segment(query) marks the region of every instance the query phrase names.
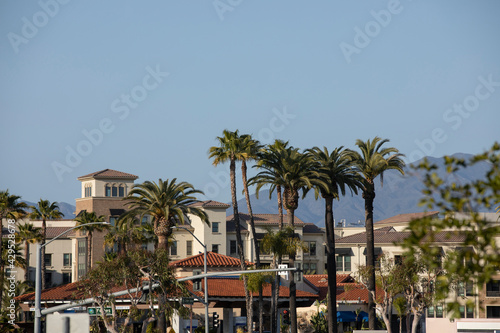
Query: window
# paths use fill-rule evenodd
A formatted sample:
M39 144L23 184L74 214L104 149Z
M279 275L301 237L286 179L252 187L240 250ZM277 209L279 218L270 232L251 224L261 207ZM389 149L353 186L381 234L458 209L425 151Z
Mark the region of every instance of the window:
M200 278L201 279L197 279L193 280L193 291L201 291L202 289L201 285L202 279ZM193 276L200 275L202 271L196 270L193 271Z
M340 271L347 272L351 271L351 256L347 255L341 255L337 256L337 271Z
M108 197L124 197L126 193L126 189L124 185L122 184L116 185L118 184L106 184L105 187L105 196Z
M466 318L474 318L474 308L471 306L466 306Z
M171 246L170 249L170 255L173 256L177 256L177 241L173 241Z
M437 307L436 305L436 318L443 318L443 307L442 305L438 305Z
M465 306L459 306L460 318L465 318Z
M110 217L109 220L109 222L111 226L115 226L116 224L116 220L118 219L114 217Z
M92 195L92 188L90 184L86 184L88 185L85 185L85 191L84 196L87 197L91 197Z
M52 272L46 272L45 275L45 284L48 288L52 283Z
M212 222L212 233L219 233L219 228L220 222Z
M86 274L86 264L84 263L79 263L78 266L78 274L79 278Z
M487 283L486 288L486 296L489 297L500 297L500 281L495 281L495 280Z
M394 263L397 265L401 265L403 261L403 257L400 255L396 255L394 258Z
M233 255L237 253L237 249L236 242L235 240L230 240L230 255Z
M148 223L148 216L143 216L141 221L141 225L144 225Z
M302 266L301 267L301 263L296 263L295 266L297 269L297 270L294 275L295 277L295 281L298 282L302 281L302 274L303 274L301 270Z
M434 318L434 308L435 307L431 306L429 308L428 306L427 313L427 317Z
M52 254L45 254L45 256L44 260L45 266L52 266Z
M217 244L212 244L212 252L215 253L219 253L219 245Z
M70 253L64 253L63 256L63 266L71 266L71 264L72 254Z
M187 256L191 256L192 254L192 242L191 240L187 240L186 243L186 254Z
M487 318L500 318L500 306L487 306Z
M63 279L62 283L65 284L71 283L71 273L69 272L64 272L66 273L62 273L62 279Z
M113 197L117 197L118 195L117 187L118 186L114 185L112 187L112 195Z
M303 266L303 270L305 274L316 274L316 267L317 267L316 263L304 263Z
M118 189L119 189L119 191L118 196L120 197L124 197L125 195L125 189L123 185L120 185Z
M107 197L111 197L111 189L110 185L106 185L105 188L105 196Z
M474 287L473 282L470 282L470 281L466 283L466 296L473 296L474 294Z
M316 256L316 242L314 241L310 241L312 242L307 242L308 248L308 253L305 253L305 255L314 256Z

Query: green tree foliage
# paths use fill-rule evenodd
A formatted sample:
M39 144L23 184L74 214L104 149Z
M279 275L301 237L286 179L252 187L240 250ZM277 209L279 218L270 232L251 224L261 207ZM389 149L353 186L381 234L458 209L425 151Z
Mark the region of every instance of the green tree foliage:
M107 229L109 225L97 224L90 224L96 222L104 222L105 218L104 215L97 216L95 212L88 212L84 210L75 218L76 223L77 221L77 226L80 226L80 230L87 232L88 235L87 240L87 270L91 270L93 263L93 253L92 249L93 245L93 233L98 231L102 231Z
M24 281L28 283L29 281L29 256L30 252L29 249L29 245L35 243L42 241L41 228L34 227L33 223L28 223L24 224L19 224L18 227L19 236L24 243L24 258L27 265L24 276Z
M31 213L28 215L32 219L38 219L42 220L42 226L41 230L42 238L41 242L46 244L46 221L56 219L62 218L64 215L59 209L57 202L51 202L47 200L40 199L36 206L30 206ZM46 282L44 277L46 276L46 265L44 260L46 248L42 247L41 253L42 263L42 268L41 272L42 276L42 290L46 288Z
M327 333L328 331L328 322L326 317L324 313L319 311L311 317L311 323L317 333ZM335 323L335 326L337 326L337 323Z
M500 145L496 142L490 150L466 160L461 158L449 156L444 157L444 170L439 170L438 166L425 160L415 167L416 172L422 173L425 186L421 203L427 210L439 210L442 216L440 219L428 217L412 221L409 227L412 235L405 241L405 245L412 254L421 251L423 260L431 267L435 267L439 264L433 260L437 254L437 249L431 244L438 233L449 230L462 233L464 238L461 250L451 252L443 259L442 268L447 273L439 277L439 281L436 285L436 297L444 298L454 291L457 280L464 282L475 282L479 287L490 281L493 274L497 274L500 266L500 250L497 240L500 233L500 225L494 221L488 221L478 210L493 210L500 201ZM486 163L489 167L485 176L479 175L477 180L465 183L461 182L455 174L478 163ZM454 311L455 315L459 314L459 303L455 301L448 304L448 310Z

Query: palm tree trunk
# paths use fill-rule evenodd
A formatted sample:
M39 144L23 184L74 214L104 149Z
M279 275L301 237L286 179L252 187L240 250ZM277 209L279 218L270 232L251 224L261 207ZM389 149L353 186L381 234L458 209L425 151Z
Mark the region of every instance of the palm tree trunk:
M283 208L282 195L281 186L279 185L276 186L277 196L278 205L279 221L279 230L281 231L283 228Z
M246 270L246 264L245 262L243 244L241 234L241 229L239 217L238 206L236 195L235 163L234 158L231 158L230 163L231 194L232 198L233 214L234 219L237 242L237 246L240 262L240 266L242 270ZM252 308L252 296L248 289L248 277L245 275L243 275L244 286L245 292L246 305L247 317L247 326L250 331L252 324L252 317L253 313Z
M328 284L328 302L327 306L328 324L328 333L337 333L337 317L336 294L336 273L335 250L335 237L334 230L333 207L333 196L324 196L325 202L325 222L327 238L327 262Z
M29 242L27 239L25 242L25 254L26 268L24 274L24 281L27 282L29 281L29 267L30 269L29 260Z
M42 268L41 272L42 278L42 290L46 289L46 272L45 255L45 251L46 249L44 245L41 250L41 254ZM44 218L42 221L42 239L41 244L45 244L46 242L46 221Z
M247 183L247 167L246 162L243 158L242 163L242 176L244 192L246 200L248 212L249 213L251 230L254 243L255 255L255 261L257 269L259 269L261 265L260 262L260 249L256 233L253 213L251 205L249 193ZM264 331L263 322L263 307L264 303L262 285L259 288L258 302L259 312L259 332L261 333Z
M297 314L296 307L297 309L296 294L295 272L290 270L290 282L289 287L290 293L289 298L290 312L290 316L291 326L290 324L291 333L297 333ZM287 211L288 223L294 229L294 209L287 207ZM295 267L295 258L296 256L294 251L293 253L289 255L289 263L290 267Z
M92 239L93 237L92 232L88 231L87 246L88 253L87 258L88 262L87 263L87 271L88 273L91 269L92 265Z
M276 333L277 331L278 312L279 302L280 280L280 276L276 273L275 279L273 283L273 288L272 299L274 303L271 310L272 320L271 332ZM279 231L283 230L283 211L282 196L281 185L276 186L279 217ZM274 268L277 268L282 262L281 256L278 256L277 261Z
M373 297L375 293L375 265L374 242L373 217L373 203L375 196L374 190L369 192L365 191L363 193L363 197L365 201L365 222L367 242L366 247L367 251L366 262L366 266L370 269L370 273L368 283L368 297L369 295L368 303L369 325L369 329L372 330L376 329L376 320L375 305Z

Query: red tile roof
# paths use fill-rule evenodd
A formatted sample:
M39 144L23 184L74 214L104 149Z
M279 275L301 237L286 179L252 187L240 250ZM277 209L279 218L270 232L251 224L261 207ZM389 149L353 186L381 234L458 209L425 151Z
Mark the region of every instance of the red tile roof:
M279 214L254 214L254 223L257 225L275 224L278 225L279 223ZM239 217L241 222L245 222L249 223L251 217L247 214L239 213ZM303 226L306 224L302 220L295 216L294 224L297 226ZM234 215L230 215L225 219L229 222L234 220ZM284 214L283 219L285 225L287 225L287 214Z
M129 179L134 180L138 178L138 176L131 174L118 171L110 169L105 169L100 171L99 171L88 174L77 178L79 180L83 180L87 178L102 179Z
M226 208L226 209L230 207L228 204L212 200L205 200L207 201L202 201L195 203L191 204L191 206L198 207L209 207L222 208Z
M244 298L245 294L243 281L238 277L210 277L207 281L209 297L217 298L218 297L223 297ZM318 298L317 294L312 293L300 290L296 291L297 298ZM280 290L279 297L287 298L290 294L289 288L284 286L280 286ZM263 297L271 297L271 285L268 284L263 287ZM186 281L188 289L192 292L192 281ZM194 293L201 297L203 296L203 291L195 292ZM258 292L254 292L253 295L258 297Z
M314 275L304 275L304 281L314 286L318 290L319 294L319 300L322 300L326 298L328 291L328 274L316 274ZM347 284L350 285L355 281L349 274L337 274L337 289ZM339 292L337 290L337 295Z
M390 223L394 224L399 223L409 222L413 220L422 218L427 217L437 217L439 213L439 211L433 211L429 212L425 212L413 213L401 214L379 221L375 222L375 224L381 224Z
M46 238L53 238L70 229L74 227L47 227L46 230ZM72 230L61 237L63 238L67 238L71 236L74 236L76 230Z
M208 251L207 254L207 267L240 267L240 260L236 258ZM204 252L196 255L175 261L169 264L172 266L177 267L204 267ZM247 261L247 265L252 265L254 264Z

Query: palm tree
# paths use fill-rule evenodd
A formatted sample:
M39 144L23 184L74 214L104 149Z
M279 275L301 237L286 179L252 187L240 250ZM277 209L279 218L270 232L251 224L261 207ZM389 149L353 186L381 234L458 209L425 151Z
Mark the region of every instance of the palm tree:
M237 129L234 133L224 129L222 137L216 137L219 142L219 146L210 147L209 152L209 158L213 160L213 165L215 166L229 161L230 165L231 194L232 198L233 213L237 242L237 246L241 269L245 270L246 266L243 249L243 243L241 235L241 230L236 193L236 160L240 159L247 154L242 148L241 139ZM247 327L252 327L252 318L253 314L252 301L252 295L248 289L248 278L245 274L243 278L245 290L245 294L247 314Z
M303 198L312 186L327 186L319 177L319 173L312 168L312 161L309 155L301 153L297 148L290 147L280 151L276 160L269 164L256 165L262 169L256 176L249 180L249 184L257 184L257 191L266 184L271 184L272 188L279 184L284 190L284 205L287 212L288 225L294 229L294 215L299 203L299 193L302 192ZM290 286L290 309L291 333L297 333L296 291L296 285L293 271L291 271ZM292 268L295 264L295 253L289 254L289 263Z
M102 224L90 224L96 222L105 222L105 216L103 215L97 216L95 212L87 212L86 210L82 210L75 219L77 222L77 226L80 226L80 230L84 231L88 234L87 241L87 273L92 267L94 258L92 249L93 247L93 233L103 231L109 226Z
M135 184L126 199L131 210L125 216L140 216L141 218L147 215L151 216L153 223L154 232L158 239L158 248L168 250L168 239L172 233L172 227L179 223L184 224L189 213L198 217L203 221L209 224L208 216L204 210L192 205L201 202L194 196L197 194L203 194L203 192L195 189L192 185L186 182L177 183L177 178L170 180L159 179L158 183L147 181L141 184Z
M371 271L370 277L368 282L369 298L368 306L369 320L369 327L371 330L375 329L376 322L375 309L373 298L375 291L375 272L374 268L375 264L374 247L373 216L373 204L375 196L375 185L374 181L379 175L383 186L383 173L388 170L395 170L403 174L405 164L402 158L405 155L399 153L398 149L392 147L386 148L381 147L390 140L376 137L372 140L363 141L358 139L356 143L361 153L354 151L348 151L348 155L361 178L361 185L362 195L365 202L365 223L367 239L367 266Z
M327 238L327 260L328 282L328 302L327 306L328 310L328 333L337 332L336 280L335 241L333 209L333 200L345 195L347 189L357 194L357 188L360 184L359 177L353 168L351 160L346 157L346 151L342 147L336 148L330 153L325 146L322 151L319 147L315 147L307 151L315 163L315 169L319 172L320 177L327 186L317 188L325 202L325 222Z
M129 245L132 244L132 245L137 244L146 243L149 239L145 237L143 227L139 225L137 218L130 216L123 216L125 217L119 218L115 226L111 227L110 231L106 235L104 241L105 245L112 246L117 245L119 255L126 253L130 249Z
M42 219L42 238L41 242L44 243L46 242L46 221L49 220L62 218L64 215L59 209L57 202L51 202L47 200L40 199L36 206L30 206L31 213L28 215L32 219ZM46 274L45 255L45 247L42 247L41 253L42 267L42 290L45 289L45 278Z
M2 252L0 256L0 286L4 285L5 263L3 253L4 246L3 239L4 232L3 223L3 219L18 219L24 216L26 213L24 209L27 208L27 204L18 200L22 197L18 196L9 194L9 190L0 191L0 221L1 225L0 238L0 248ZM0 287L0 300L2 300L3 294L3 287Z
M31 223L24 224L18 224L19 237L25 242L24 251L24 257L27 265L24 276L24 281L29 282L29 244L37 243L42 241L41 228L36 227Z

